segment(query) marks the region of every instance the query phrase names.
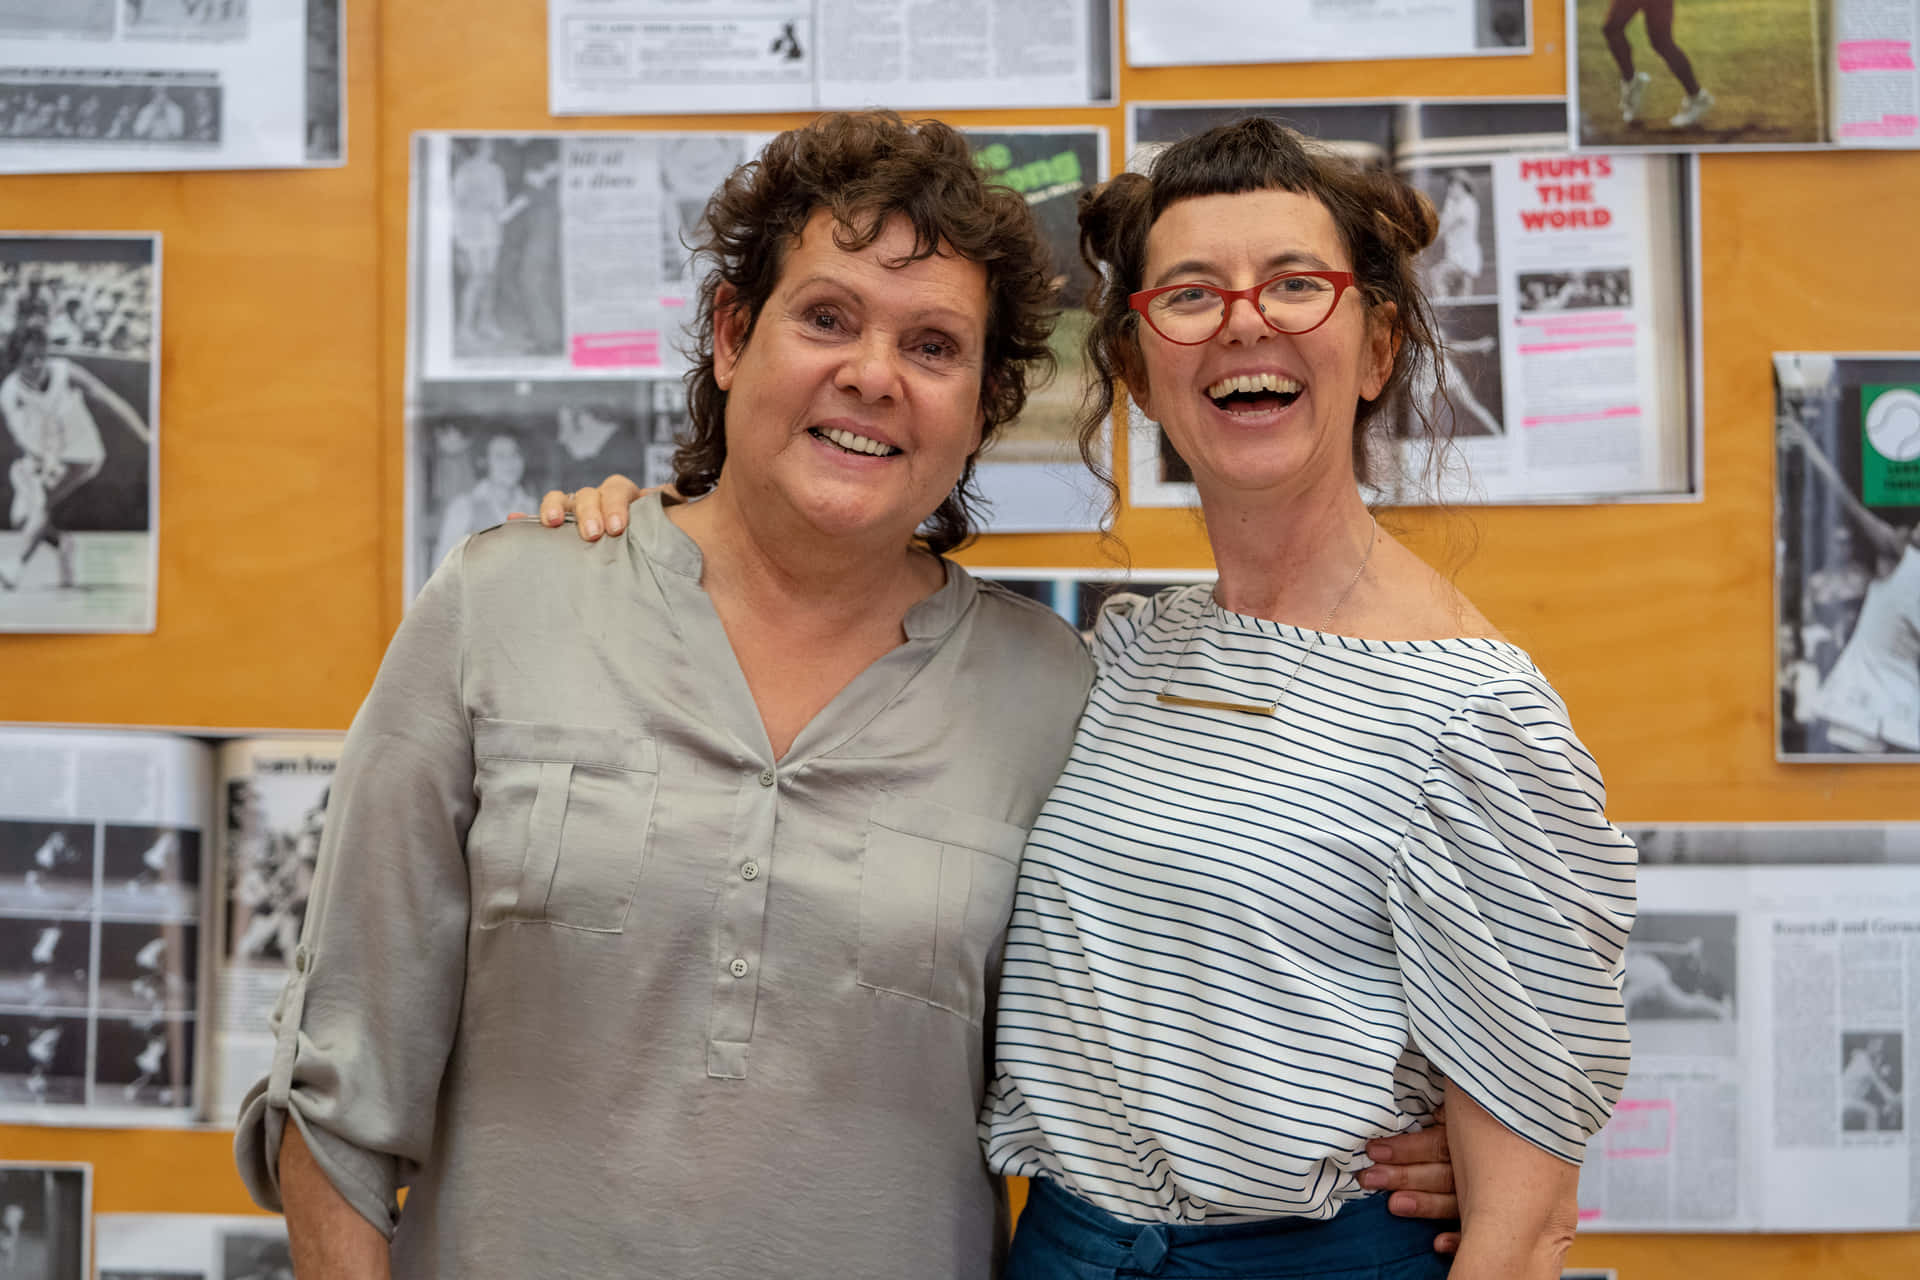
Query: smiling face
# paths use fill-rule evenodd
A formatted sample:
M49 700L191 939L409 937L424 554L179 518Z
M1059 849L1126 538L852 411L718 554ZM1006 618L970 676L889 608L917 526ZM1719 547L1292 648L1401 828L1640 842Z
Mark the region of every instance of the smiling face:
M739 509L794 519L827 536L873 536L903 544L953 489L983 433L981 386L988 311L987 273L979 263L941 254L895 266L914 249L913 230L900 219L889 223L873 244L852 253L837 246L830 213L816 210L786 256L778 283L747 334L748 320L724 285L716 300L714 379L726 393L726 456L720 485Z
M1324 486L1354 487L1352 441L1357 403L1378 396L1391 373L1393 341L1387 324L1371 322L1362 293L1349 289L1323 325L1306 334L1285 335L1270 329L1248 301L1235 301L1221 331L1205 344L1184 347L1165 340L1144 323L1138 327L1139 367L1129 372L1129 390L1147 414L1162 425L1205 493L1301 493ZM1353 265L1330 212L1317 198L1281 189L1190 198L1168 206L1148 232L1143 289L1190 281L1228 288L1247 288L1288 270L1351 271Z

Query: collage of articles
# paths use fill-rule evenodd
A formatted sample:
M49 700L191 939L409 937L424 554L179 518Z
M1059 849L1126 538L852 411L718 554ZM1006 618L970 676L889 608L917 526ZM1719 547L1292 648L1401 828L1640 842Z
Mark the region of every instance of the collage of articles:
M962 127L982 173L1023 196L1048 241L1062 316L1051 338L1059 370L979 458L985 533L1098 533L1109 507L1075 440L1093 276L1078 252L1078 198L1180 139L1248 113L1270 117L1359 164L1401 174L1433 203L1439 232L1418 263L1444 357L1439 377L1395 390L1390 420L1451 422L1444 446L1400 429L1370 499L1383 506L1661 504L1704 499L1700 153L1920 148L1920 0L1748 0L1721 22L1676 20L1672 0L1567 0L1565 96L1147 101L1120 97L1124 67L1530 55L1537 46L1528 0L1273 0L1252 14L1244 0L984 0L941 8L903 0L546 0L548 123L525 131L437 128L412 135L408 163L403 590L409 601L463 539L614 471L661 485L690 422L685 381L702 264L693 253L713 190L774 132L650 129L645 116L819 111L882 104L904 112L1121 108L1125 136L1098 122ZM1920 823L1627 825L1640 854L1640 910L1623 966L1635 1051L1625 1094L1580 1173L1580 1222L1595 1233L1920 1230L1920 1137L1905 1125L1904 1100L1920 1083ZM125 1128L232 1126L243 1094L274 1062L268 1020L295 960L342 735L0 726L0 1124ZM159 619L162 236L41 226L0 237L0 633L152 633ZM1920 342L1913 351L1775 353L1775 755L1780 762L1920 762ZM343 0L0 0L0 175L346 166ZM0 1280L292 1280L289 1246L278 1218L94 1212L91 1167L0 1160ZM1193 474L1159 424L1125 399L1095 451L1119 469L1125 506L1198 510ZM1087 633L1109 596L1213 580L1198 564L1186 570L974 569ZM570 128L578 117L636 116L630 130Z

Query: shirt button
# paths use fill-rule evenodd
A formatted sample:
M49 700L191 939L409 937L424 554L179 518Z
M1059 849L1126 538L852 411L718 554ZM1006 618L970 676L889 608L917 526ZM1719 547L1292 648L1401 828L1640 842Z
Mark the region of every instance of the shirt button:
M743 978L747 975L749 968L748 962L743 958L736 957L729 963L728 970L735 979Z
M744 880L756 880L760 872L757 862L749 861L742 865L740 873Z
M758 779L759 783L764 787L769 787L773 786L776 780L776 774L772 767L764 770L759 774Z

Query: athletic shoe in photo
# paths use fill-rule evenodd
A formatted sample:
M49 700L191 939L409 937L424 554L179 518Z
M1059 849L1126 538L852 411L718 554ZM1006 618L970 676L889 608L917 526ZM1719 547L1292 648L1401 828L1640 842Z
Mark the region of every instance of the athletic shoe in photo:
M1669 121L1670 125L1676 128L1682 128L1694 125L1710 110L1714 103L1711 93L1703 87L1695 93L1684 98L1681 108Z
M1623 123L1633 124L1638 118L1640 107L1651 78L1649 73L1643 71L1622 82L1620 94L1620 106Z

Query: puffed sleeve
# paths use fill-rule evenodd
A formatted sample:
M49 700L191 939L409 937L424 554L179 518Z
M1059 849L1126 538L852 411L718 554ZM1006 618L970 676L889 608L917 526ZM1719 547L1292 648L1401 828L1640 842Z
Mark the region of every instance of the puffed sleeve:
M1407 835L1394 859L1388 898L1415 1043L1449 1079L1515 1133L1568 1162L1580 1163L1587 1139L1603 1126L1626 1080L1630 1046L1622 993L1622 956L1635 909L1635 852L1631 842L1604 817L1605 791L1594 761L1572 731L1563 702L1536 672L1497 681L1476 691L1449 719L1429 766Z
M270 1074L252 1088L242 1106L235 1142L236 1164L251 1194L262 1207L281 1209L278 1166L282 1134L290 1116L332 1184L357 1211L390 1236L397 1221L396 1192L429 1156L440 1084L462 1002L469 900L464 844L475 805L471 735L461 687L464 641L463 544L437 571L408 611L351 728L332 788L302 939L271 1023L277 1042Z

